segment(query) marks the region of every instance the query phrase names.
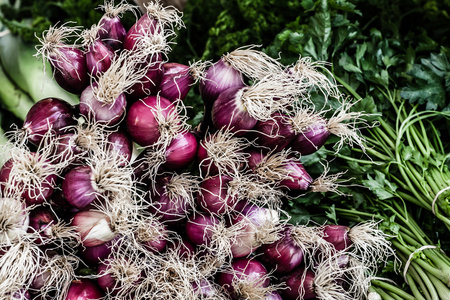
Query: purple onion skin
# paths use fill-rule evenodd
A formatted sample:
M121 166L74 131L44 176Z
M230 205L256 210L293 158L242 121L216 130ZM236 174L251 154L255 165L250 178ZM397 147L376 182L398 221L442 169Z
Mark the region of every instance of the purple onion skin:
M206 245L210 243L213 233L212 229L220 223L217 218L210 215L198 214L190 218L186 224L185 229L186 227L186 232L187 236L192 243L196 245Z
M168 243L168 236L167 227L163 224L162 224L160 220L158 220L153 222L157 223L157 228L161 228L160 235L155 239L146 241L142 243L147 250L156 254L162 253L165 250Z
M155 185L155 189L151 189L149 194L152 202L152 204L149 208L149 211L153 214L158 217L160 221L170 225L170 224L181 221L187 218L187 212L191 210L189 206L187 201L181 197L177 197L174 199L170 199L167 189L167 185L169 184L172 177L170 174L169 176L159 177L156 180Z
M323 230L324 232L324 237L323 237L325 240L333 245L337 251L341 251L349 248L353 243L350 239L349 236L350 228L346 226L342 225L326 225Z
M76 280L72 281L67 294L65 300L86 300L101 299L105 296L98 286L94 281L87 279L82 279L80 280Z
M128 134L123 131L118 131L112 133L108 135L108 150L112 152L116 152L127 161L130 162L132 157L133 147L132 141ZM121 165L122 166L126 165L124 161Z
M120 291L121 287L120 283L116 281L116 279L110 274L112 273L108 273L110 266L109 264L104 263L100 263L97 269L97 276L98 274L97 282L101 289L104 291L113 295L117 294ZM120 258L124 261L128 261L128 258ZM138 283L141 279L141 278L137 278L136 283Z
M165 154L166 160L162 167L165 170L175 171L176 170L180 170L186 167L195 159L197 152L198 145L196 137L192 133L187 131L179 134L175 139L173 139L167 148Z
M159 89L159 85L163 77L164 69L164 65L162 62L162 55L158 54L151 59L151 63L152 65L148 70L143 78L142 78L130 88L127 92L131 98L136 99L146 97L149 95L156 95Z
M280 281L285 283L287 288L281 290L281 294L283 299L289 300L304 299L315 299L316 295L314 291L314 285L315 275L312 271L308 270L304 270L302 267L293 271L284 277L281 278ZM302 295L302 284L304 289L304 295ZM305 271L306 273L303 279L304 273ZM300 297L303 296L303 298Z
M29 218L29 228L28 232L36 232L41 236L33 241L39 244L43 242L42 238L51 238L51 233L46 230L50 230L50 226L55 224L58 222L56 217L52 211L48 207L40 206L30 211Z
M321 119L309 127L308 131L298 134L292 141L289 145L294 151L298 151L302 155L306 155L311 154L315 152L321 148L327 141L330 134L325 119Z
M233 261L231 265L234 273L220 273L217 279L217 283L225 288L230 294L232 299L235 300L239 299L237 291L233 288L232 283L241 281L246 282L247 280L252 283L258 286L263 287L269 287L270 281L267 275L267 271L263 265L258 261L254 259L241 258Z
M256 139L256 144L270 148L270 150L275 149L279 151L287 147L291 141L295 138L295 134L294 130L291 125L282 120L287 118L278 112L272 116L275 119L262 122L263 121L258 121L253 130L252 137Z
M201 190L197 197L199 205L204 212L213 214L217 214L221 215L230 211L234 207L238 200L237 195L233 197L228 194L228 184L234 179L226 175L217 175L215 176L206 178L201 184Z
M126 30L121 21L117 16L112 18L108 16L104 15L98 24L102 27L99 31L99 37L104 43L108 45L114 50L118 50L122 48L124 40L127 34Z
M89 85L90 81L85 57L82 51L78 49L70 47L66 47L62 48L59 48L59 52L63 55L60 58L50 57L50 63L54 72L54 78L61 87L70 93L79 94Z
M238 136L244 135L256 125L258 121L249 115L240 98L245 88L239 87L233 87L226 90L220 94L214 103L211 111L213 125L218 129L226 129L228 128Z
M169 249L173 249L177 253L179 258L184 259L188 259L193 257L195 253L195 246L188 240L184 238L181 240L176 239L167 244L167 248Z
M250 150L246 152L249 154L248 159L248 165L251 170L254 171L263 160L265 156L261 151L254 150Z
M62 135L58 136L56 143L54 145L54 157L56 162L59 163L70 160L69 168L81 163L82 161L83 152L87 152L76 144L76 137L74 133L67 133Z
M161 113L165 117L175 112L175 107L168 99L161 97L153 96L149 96L132 104L127 113L126 120L126 124L128 132L133 140L138 144L142 146L149 146L155 143L161 135L159 131L159 125L155 118L153 110L158 106L158 98L161 109Z
M220 94L226 90L233 87L238 88L244 87L243 78L239 71L235 70L227 63L220 59L206 71L205 79L201 81L200 86L200 93L204 102L206 107L211 107Z
M303 260L303 251L292 239L290 233L293 226L287 225L283 230L281 239L271 244L264 244L258 249L258 253L261 254L258 258L266 266L278 274L285 274L290 272L299 266Z
M112 60L115 54L112 48L101 40L96 40L89 48L86 54L85 54L88 73L94 77L98 77L102 74L107 70L108 70L111 65Z
M175 63L164 63L164 73L161 81L159 85L159 94L164 97L172 101L180 100L184 100L191 87L194 83L194 78L190 74L189 66L181 64Z
M41 186L32 190L28 189L24 189L21 196L25 201L28 206L41 204L45 202L53 194L54 190L52 184L56 183L58 177L54 174L52 174L47 176ZM5 183L9 181L10 174L14 164L12 157L1 167L0 172L0 189L3 194L7 194ZM13 188L17 188L21 189L23 183L19 183ZM29 153L32 155L37 155L34 153Z
M57 98L45 98L35 103L31 108L27 114L24 121L23 130L27 132L28 141L36 145L40 143L43 137L50 129L56 133L54 134L62 134L67 127L76 124L75 116L76 112L74 107L64 100Z
M102 261L108 258L112 250L112 246L113 240L108 242L107 242L97 246L89 247L80 246L79 250L80 254L83 259L83 261L87 263L92 266L96 266Z
M93 202L94 200L99 199L99 195L94 186L93 185L93 178L92 170L90 166L77 166L69 171L65 176L62 185L62 189L65 198L69 204L80 209L84 208Z
M127 101L125 94L121 93L114 101L114 103L106 104L96 99L93 88L90 84L83 92L80 97L80 104L79 109L81 114L85 116L89 119L100 123L105 124L112 126L119 123L124 117ZM94 87L97 83L93 83Z
M29 291L25 290L22 289L22 290L14 292L9 299L10 300L27 300L31 299L31 295L30 295Z
M290 190L307 190L310 186L313 181L312 177L308 174L306 170L300 161L294 160L290 160L286 162L285 167L286 169L290 170L289 178L285 179L280 182L280 186L286 188Z

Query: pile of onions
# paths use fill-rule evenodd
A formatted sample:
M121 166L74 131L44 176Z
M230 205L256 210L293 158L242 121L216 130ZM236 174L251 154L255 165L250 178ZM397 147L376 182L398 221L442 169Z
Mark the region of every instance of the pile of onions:
M344 141L361 145L362 138L354 124L365 114L349 112L351 105L346 102L327 119L325 112L317 111L309 100L309 93L319 91L340 99L335 84L303 59L287 67L252 47L243 47L225 55L212 65L202 62L186 65L169 61L169 52L175 28L183 27L180 14L176 9L153 2L146 3L144 13L131 28L124 28L120 18L126 12L138 13L135 7L125 2L104 1L105 16L89 29L65 26L52 27L43 35L37 55L50 62L56 81L65 89L80 96L80 104L74 107L62 99L48 98L37 102L30 110L23 125L13 135L6 162L0 169L0 299L95 299L348 299L365 295L367 280L390 247L375 224L364 224L350 229L339 225L305 226L289 224L289 217L282 209L293 192L337 192L339 174L327 175L327 169L319 178L313 178L302 163L302 155L308 155L322 147L331 133L342 138L336 148ZM198 83L204 105L204 120L195 130L191 129L183 102L192 86ZM81 35L82 44L70 44L70 38Z

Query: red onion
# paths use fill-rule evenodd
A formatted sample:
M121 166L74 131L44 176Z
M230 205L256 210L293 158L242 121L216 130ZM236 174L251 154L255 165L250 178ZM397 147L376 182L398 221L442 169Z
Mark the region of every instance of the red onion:
M93 84L87 87L82 93L80 97L80 113L89 119L95 120L97 122L103 123L111 126L116 124L122 120L125 113L126 106L127 102L126 97L124 93L119 93L116 99L109 98L109 94L107 97L99 97L99 89L104 87L100 87L97 83L93 83Z
M301 268L290 273L280 280L286 283L287 288L282 290L282 295L283 299L289 300L304 299L316 299L315 284L314 285L315 274L310 270L305 270Z
M200 214L196 214L195 216L190 218L185 227L187 236L191 242L197 245L208 245L211 241L213 237L215 228L221 223L216 217L209 215Z
M217 281L222 286L229 292L232 299L261 299L269 294L267 288L270 282L268 276L267 271L263 265L255 259L242 258L233 261L231 265L231 270L219 274Z
M41 204L47 200L53 193L57 178L57 169L47 160L38 154L36 153L18 150L18 152L14 154L19 156L10 159L4 164L0 170L0 189L4 195L20 193L22 198L26 201L27 205Z
M148 14L144 14L128 31L124 40L123 48L127 50L134 51L138 50L140 45L140 39L144 36L150 36L162 30L161 23L160 25L156 19L148 17Z
M116 233L112 231L110 218L105 214L101 212L97 211L81 211L76 213L72 221L72 226L74 226L74 230L78 233L84 246L89 247L97 246L112 240L116 237Z
M29 300L31 299L31 295L30 295L29 291L22 289L22 290L15 292L11 294L10 298L7 299L11 300Z
M191 132L187 131L181 133L174 138L165 150L165 161L162 167L166 170L180 170L188 166L194 159L196 157L198 144L195 136Z
M151 96L137 101L131 105L127 114L126 121L127 129L130 135L135 142L142 146L148 146L157 142L161 135L162 126L170 126L170 121L176 124L180 122L177 117L178 115L174 104L165 98L156 96Z
M279 293L275 291L272 292L264 298L266 299L264 300L283 300L283 299Z
M111 66L111 62L114 55L113 49L105 43L100 40L95 40L93 44L89 46L88 50L85 55L86 55L86 62L88 71L92 76L97 77L106 71Z
M279 240L279 230L280 224L279 215L276 210L260 207L253 205L249 205L244 208L242 212L234 216L232 220L232 224L238 227L239 231L236 237L236 242L231 245L231 251L234 258L244 257L255 251L259 247L263 244L270 243Z
M291 235L292 225L286 225L283 230L281 239L270 244L263 245L258 249L258 253L262 254L258 258L258 259L277 273L280 274L284 274L289 272L293 270L299 266L303 260L303 251L301 247L292 239Z
M74 280L70 286L65 300L83 300L102 299L105 295L101 291L94 281L87 279L82 279L78 280Z
M182 100L185 98L191 87L194 83L194 79L191 74L189 66L177 63L164 63L164 73L161 81L159 85L160 95L170 100L170 101L174 101L178 99Z
M112 247L114 240L112 240L96 246L89 247L83 246L80 247L79 251L81 256L85 262L92 266L97 266L100 262L101 261L105 260L110 254L112 250Z
M57 98L45 98L35 103L28 112L25 118L23 128L27 135L29 141L36 145L40 143L45 134L46 134L51 130L56 134L62 134L67 127L75 124L75 108L64 100Z
M247 88L237 87L232 87L222 92L216 99L212 108L212 121L215 127L219 129L224 128L230 129L232 131L237 135L242 135L246 134L248 130L252 129L257 124L258 120L252 117L248 112L241 100L242 97Z
M275 149L279 151L287 147L291 141L295 138L295 134L294 130L287 120L286 116L280 113L275 113L272 118L266 121L258 121L258 122L253 129L252 136L257 139L254 141L259 145L267 147L271 150Z
M176 239L167 244L167 248L175 252L179 258L184 259L188 259L193 257L195 253L195 246L188 240L184 238L180 239Z
M120 164L123 165L127 162L131 161L133 149L133 145L131 140L128 135L128 134L123 131L119 130L120 131L113 132L108 135L108 150L114 152L118 153L119 156L124 158L124 161Z
M120 17L123 13L134 8L132 5L124 2L121 2L117 5L115 7L113 2L105 2L105 5L101 6L104 9L105 13L98 23L101 28L98 33L101 40L115 50L121 49L125 38L127 33L125 28L121 22Z
M237 195L233 195L229 190L229 183L234 179L230 177L225 175L216 175L216 176L207 178L202 182L200 186L201 190L198 196L198 202L200 206L205 212L213 214L223 214L231 211L237 203L238 198Z
M2 227L0 231L0 245L6 245L12 242L19 240L26 235L29 224L29 216L25 204L18 199L14 198L0 198L0 223Z
M236 88L240 88L244 87L244 82L241 74L227 63L221 59L218 61L206 71L205 78L201 81L200 86L200 93L204 102L206 107L211 108L213 104L220 94L226 90L233 87Z
M166 226L158 220L149 219L143 220L139 225L137 229L137 238L140 243L144 245L146 249L154 253L160 253L164 251L167 245L168 239L168 234Z
M173 174L162 177L158 177L155 183L155 187L151 189L149 195L153 204L150 207L150 211L158 217L160 221L170 224L181 221L186 218L194 206L194 201L198 188L197 180L194 176L186 175L179 175Z
M350 228L346 226L340 225L325 225L323 230L324 232L324 236L323 238L328 242L332 244L337 251L340 251L348 249L352 244L352 242L349 237Z
M98 200L102 199L101 196L102 189L96 184L98 183L93 170L91 166L77 166L69 171L65 176L62 185L62 190L64 194L65 199L73 206L79 208L83 208L91 204L94 200Z
M71 93L80 94L89 84L89 79L85 56L84 55L81 50L67 46L68 47L62 47L58 49L60 57L56 56L51 56L49 60L53 70L55 80L62 88Z
M137 80L135 84L131 86L127 92L131 97L136 98L140 98L145 97L149 95L153 95L157 93L159 85L163 77L164 69L164 65L162 62L162 53L158 53L153 55L149 62L147 66L146 65L147 70L143 77Z
M52 225L54 225L58 222L56 217L50 208L42 206L36 208L31 211L29 216L30 220L30 224L29 232L34 232L39 234L40 238L35 240L36 243L41 243L45 240L53 237L52 229Z

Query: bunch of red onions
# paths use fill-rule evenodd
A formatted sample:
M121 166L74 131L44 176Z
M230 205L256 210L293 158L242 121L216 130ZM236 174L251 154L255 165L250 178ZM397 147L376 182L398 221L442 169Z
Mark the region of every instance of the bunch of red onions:
M290 200L289 192L338 192L338 174L312 178L302 163L301 155L311 154L323 146L331 133L341 137L341 141L363 145L355 121L362 121L363 112L349 112L352 105L347 102L327 120L325 111L318 111L310 101L309 93L320 92L327 97L341 97L333 80L319 71L323 66L304 59L287 67L252 47L243 47L225 55L203 72L206 62L198 62L189 66L169 61L169 52L175 30L184 26L176 9L151 2L145 5L146 11L129 30L122 25L120 17L130 11L137 16L137 9L125 2L105 1L103 18L89 29L65 26L51 27L39 40L38 55L49 61L56 81L68 91L80 95L80 104L74 107L62 99L48 98L37 102L30 110L22 127L13 134L7 160L0 170L0 299L353 299L365 294L370 276L389 251L389 245L374 223L352 228L341 226L304 226L288 224L289 217L282 209L284 203ZM183 100L197 81L204 104L204 120L195 132L189 127ZM80 46L71 42L75 37L82 37Z

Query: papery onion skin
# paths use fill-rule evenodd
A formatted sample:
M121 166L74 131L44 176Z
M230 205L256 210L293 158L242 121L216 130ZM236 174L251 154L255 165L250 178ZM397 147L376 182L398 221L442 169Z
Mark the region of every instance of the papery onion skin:
M298 152L302 155L308 155L313 153L320 149L326 142L331 134L329 130L326 121L323 119L321 119L309 126L307 130L296 135L289 145L291 149Z
M174 138L166 149L165 154L165 162L162 167L163 169L173 171L180 170L186 167L195 159L197 152L198 147L198 143L196 138L191 132L187 131L181 133L175 138Z
M94 77L98 77L97 78L107 70L108 70L111 65L112 60L114 57L114 52L112 48L105 43L100 40L95 40L92 45L90 45L88 50L86 54L85 54L88 73Z
M94 83L85 88L80 97L80 113L90 120L94 120L102 124L106 124L112 126L119 123L123 118L125 113L127 102L126 95L122 93L115 99L113 103L105 103L101 101L95 96L93 88L98 85Z
M353 243L349 237L350 228L346 226L342 225L325 225L323 229L324 234L323 239L332 244L337 251L340 251L348 249Z
M73 206L79 208L83 208L91 204L94 200L99 199L99 194L94 186L93 171L91 167L83 165L84 166L78 166L72 169L66 174L62 184L62 190L64 194L65 200Z
M76 124L75 115L76 114L75 107L64 100L57 98L45 98L37 102L31 107L26 116L24 122L23 129L27 134L28 141L36 145L40 143L44 135L49 132L50 128L55 134L62 134L67 127Z
M292 239L290 235L291 234L292 226L290 225L286 225L282 232L282 237L277 241L273 243L269 244L262 245L258 250L259 255L258 259L277 274L285 274L290 272L299 266L303 260L303 256L304 256L302 248L297 245Z
M58 222L56 217L50 208L44 206L40 206L32 210L29 215L30 220L29 225L30 227L28 231L31 232L36 232L39 234L40 238L35 239L35 242L39 244L43 242L43 239L47 239L52 237L51 226L56 224Z
M239 287L240 286L239 282L243 282L263 288L268 287L271 282L267 276L267 271L263 265L255 259L241 258L233 261L231 265L233 273L229 272L223 272L218 275L217 283L223 287L230 292L232 299L236 300L239 299L239 292L235 290L232 284L237 282Z
M299 299L302 295L302 299L315 299L316 295L314 291L314 284L315 274L310 270L304 270L302 267L293 271L284 277L281 278L280 281L286 284L287 288L283 289L281 292L283 299L290 300L294 300ZM304 295L302 292L304 288Z
M110 17L105 14L99 22L100 29L98 32L99 38L113 49L118 50L122 48L124 39L125 39L127 32L121 21L118 17Z
M130 163L132 156L133 150L133 146L132 141L128 134L121 130L120 131L114 132L108 135L108 150L112 152L118 153L125 161L122 162L121 161L120 165L123 166L126 164L125 160L126 161Z
M193 78L190 74L189 66L177 63L164 63L164 72L161 81L159 85L159 94L164 97L172 101L180 100L184 100L194 82Z
M21 163L19 162L15 162L11 157L0 169L0 189L3 194L6 194L12 190L10 189L16 189L16 191L22 191L21 196L25 201L28 206L40 204L44 203L53 194L57 179L57 174L51 174L41 179L40 186L32 190L28 188L23 188L23 183L20 178L10 178L12 169L15 163ZM7 183L12 179L14 182L15 186L7 186ZM30 151L29 155L32 156L39 155Z
M161 109L161 114L165 117L171 114L176 113L174 105L167 99L163 97L153 96L149 96L132 104L127 113L126 120L127 131L136 143L142 146L148 146L157 142L161 135L158 122L155 118L155 114L154 110L159 106Z
M103 244L112 240L118 235L112 231L111 226L111 221L109 217L105 214L101 212L97 211L80 211L75 214L72 221L72 225L74 229L79 235L84 246L89 247L97 246Z
M31 295L30 295L29 291L22 289L22 290L12 293L11 298L8 299L10 300L27 300L31 299Z
M85 262L92 266L96 266L102 261L106 259L110 254L112 250L113 240L99 245L90 247L82 246L80 247L79 251L81 256Z
M273 292L269 294L269 295L265 297L265 300L283 300L283 299L279 293L275 291L273 291Z
M229 183L234 180L230 176L224 175L217 175L215 176L206 178L201 184L201 190L198 195L198 202L202 210L208 213L215 214L223 214L231 211L236 204L238 200L238 195L230 195L228 191L229 189Z
M65 300L87 300L102 299L105 295L100 289L95 282L89 279L82 279L78 280L73 280L68 290L67 296L66 296Z
M57 52L61 53L61 57L58 58L51 56L49 60L51 64L56 82L64 89L70 93L79 94L89 85L90 79L88 75L85 56L81 50L66 46L68 47L59 47Z
M145 75L133 85L129 89L127 92L129 94L129 98L133 98L136 99L146 97L150 95L156 95L159 89L159 85L163 77L164 71L164 65L162 62L162 56L159 52L158 54L152 57Z
M228 129L235 133L238 137L244 135L256 125L258 121L249 114L242 101L241 98L246 88L236 87L232 87L221 93L215 101L211 112L213 125L218 129Z
M6 221L0 218L0 222L3 228L0 231L0 245L6 245L12 241L20 240L26 233L29 226L30 221L29 216L25 203L21 202L21 200L16 198L0 198L0 209L2 209L4 213L14 214L15 218L12 220ZM1 248L0 251L0 258L3 253ZM10 216L6 216L7 218Z
M144 36L152 36L155 32L159 32L162 28L161 24L155 19L151 17L147 14L143 14L135 24L130 28L126 34L123 45L123 49L132 51L136 51L139 45L139 40Z
M220 223L216 217L209 215L200 214L196 214L195 216L190 218L186 225L186 232L187 236L192 243L196 245L206 245L210 243L214 233L213 229Z

